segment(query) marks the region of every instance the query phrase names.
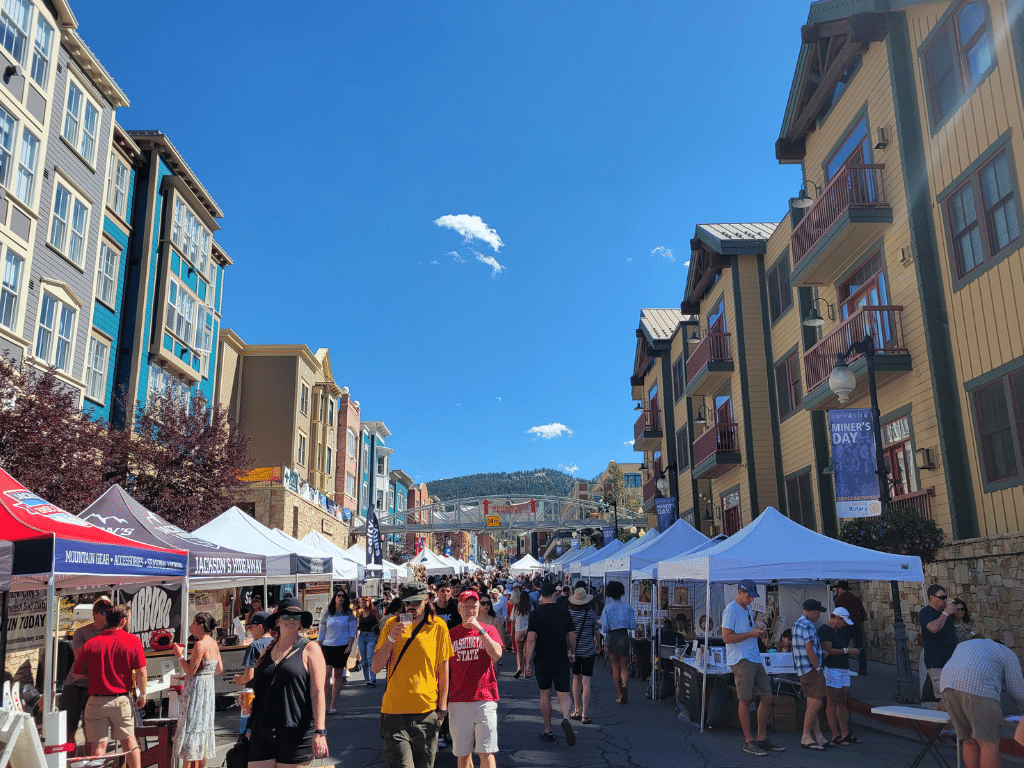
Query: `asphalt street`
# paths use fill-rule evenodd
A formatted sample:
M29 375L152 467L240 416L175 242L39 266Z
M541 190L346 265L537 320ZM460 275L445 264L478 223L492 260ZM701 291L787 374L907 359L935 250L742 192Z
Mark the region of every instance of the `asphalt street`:
M719 728L703 733L677 716L672 699L653 701L645 698L646 682L631 680L629 703L624 706L615 703L614 687L607 669L598 663L594 674L590 726L573 721L578 740L574 747L568 747L559 727L560 717L553 720L557 741L549 744L538 739L542 729L536 681L512 678L516 660L507 653L499 670L499 742L501 750L496 759L498 766L571 766L575 768L597 768L631 766L646 768L689 766L715 768L770 766L794 768L825 765L873 768L911 765L920 747L910 734L896 736L872 729L866 721L854 721L853 729L863 744L817 752L799 748L799 732L770 734L788 750L761 758L742 753L742 733L737 729ZM338 698L338 714L327 717L330 757L325 763L346 766L385 766L380 756L379 715L384 688L383 680L375 688L365 687L360 673L355 671ZM455 768L456 760L449 749L440 749L435 764L438 768ZM955 750L944 749L945 758L955 765ZM926 768L936 763L929 757L921 764ZM553 718L558 711L557 702L553 700Z

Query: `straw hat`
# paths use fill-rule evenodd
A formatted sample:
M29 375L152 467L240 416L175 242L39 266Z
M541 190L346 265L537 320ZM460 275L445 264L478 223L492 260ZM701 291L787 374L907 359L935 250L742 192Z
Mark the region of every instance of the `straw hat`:
M593 595L588 594L587 590L583 586L575 589L574 593L568 598L569 602L575 605L581 606L586 604L593 600Z

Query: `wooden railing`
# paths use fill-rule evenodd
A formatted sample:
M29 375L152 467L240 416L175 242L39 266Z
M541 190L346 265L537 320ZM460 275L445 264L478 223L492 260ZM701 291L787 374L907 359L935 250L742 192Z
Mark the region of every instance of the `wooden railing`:
M694 348L692 353L686 361L686 372L687 382L691 382L710 361L731 361L729 338L731 334L712 332L707 334Z
M660 457L652 462L650 477L643 487L643 501L646 503L657 496L657 481L663 476L662 465L662 459Z
M935 494L934 488L928 488L922 490L893 497L890 502L890 507L897 509L906 509L916 511L922 519L929 520L933 519L930 505L931 499Z
M634 424L634 440L638 439L646 431L661 431L660 409L645 408L642 412Z
M693 442L694 464L697 465L716 453L739 453L736 431L736 423L729 423L717 423L709 428Z
M837 220L851 207L872 208L883 208L888 206L884 192L882 171L885 164L848 164L843 166L829 182L807 210L804 216L791 235L791 250L794 271L807 254Z
M909 354L904 344L901 314L903 306L862 306L804 354L806 389L808 393L826 382L836 363L837 354L847 352L852 343L862 341L868 334L873 338L877 355L896 354ZM848 364L859 358L859 353L846 358Z

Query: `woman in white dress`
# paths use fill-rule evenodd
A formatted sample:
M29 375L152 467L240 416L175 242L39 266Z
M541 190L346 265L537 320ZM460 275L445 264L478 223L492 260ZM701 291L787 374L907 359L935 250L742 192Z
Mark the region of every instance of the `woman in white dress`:
M214 732L215 694L215 677L224 670L218 645L211 635L216 626L216 619L209 612L198 612L188 630L196 640L190 659L183 661L183 646L177 644L173 647L187 678L182 695L179 719L174 740L174 754L187 765L191 763L196 768L205 768L207 761L216 757L216 742Z

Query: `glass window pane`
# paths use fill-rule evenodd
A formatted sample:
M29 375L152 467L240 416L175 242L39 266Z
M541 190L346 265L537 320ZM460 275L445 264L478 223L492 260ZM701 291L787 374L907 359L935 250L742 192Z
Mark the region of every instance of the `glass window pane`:
M957 22L959 26L960 36L961 41L965 43L972 38L977 31L985 24L985 12L981 2L970 2L965 4L961 10L957 12Z
M57 302L53 297L45 293L40 306L38 325L37 339L35 353L36 357L48 362L52 347L54 316Z
M2 281L0 285L0 325L13 330L17 318L18 303L23 265L23 259L8 248L5 260Z

